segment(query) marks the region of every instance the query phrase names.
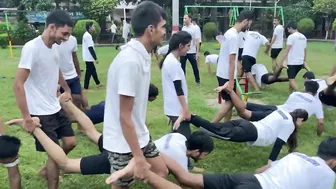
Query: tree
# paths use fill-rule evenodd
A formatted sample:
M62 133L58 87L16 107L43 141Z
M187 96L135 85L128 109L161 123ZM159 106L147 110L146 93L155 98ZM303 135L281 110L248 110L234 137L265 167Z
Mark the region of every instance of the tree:
M309 1L305 0L292 5L285 6L284 9L284 18L286 22L292 21L296 21L297 22L303 18L309 18L313 19L314 17L314 13L312 10L312 5Z
M314 0L314 5L313 10L317 13L324 13L326 17L325 21L326 31L326 40L328 37L328 35L331 29L331 25L334 17L335 17L336 11L336 5L335 0Z
M53 1L54 0L23 0L22 3L25 7L27 10L34 11L38 10L39 11L49 11L53 9L54 8Z

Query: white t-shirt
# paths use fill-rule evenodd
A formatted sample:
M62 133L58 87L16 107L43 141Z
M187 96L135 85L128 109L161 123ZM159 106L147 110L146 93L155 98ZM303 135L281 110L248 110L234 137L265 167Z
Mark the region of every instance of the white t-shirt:
M104 121L103 138L103 148L111 152L124 153L132 152L122 132L120 120L120 95L134 97L134 103L131 117L137 134L139 144L141 148L145 147L148 143L150 138L149 132L145 123L147 108L148 95L151 75L151 57L141 42L133 38L130 42L128 42L114 59L108 71L106 94Z
M263 75L264 75L269 73L266 67L262 64L254 64L251 69L252 76L253 75L255 75L255 79L256 79L258 85L262 88L263 88L267 85L263 83L262 83L261 79Z
M282 25L279 25L275 27L274 30L273 35L277 36L276 37L276 39L274 43L273 43L271 48L274 49L283 48L283 43L284 29Z
M319 99L317 99L313 96L311 94L299 92L293 92L289 97L286 102L282 105L277 106L277 108L285 111L289 113L294 111L296 109L303 109L307 111L309 115L309 117L312 115L316 115L317 119L321 119L324 118L323 106Z
M217 65L218 59L219 56L216 54L209 54L211 55L207 55L205 58L205 62L206 64L210 63L215 64Z
M158 47L157 54L160 55L163 54L161 55L166 55L168 52L169 48L169 44L163 46L159 48Z
M200 39L199 40L199 42L202 42L202 33L200 28L196 23L194 26L196 29L196 38Z
M77 52L77 41L75 37L71 35L67 41L63 41L60 45L56 45L58 51L61 56L59 57L60 59L60 68L63 76L65 80L73 79L74 78L78 76L74 65L72 53Z
M31 71L24 85L25 92L28 109L30 114L35 115L51 115L57 113L61 108L59 101L57 97L57 92L59 77L59 55L57 49L54 44L52 48L48 48L43 41L41 36L39 36L34 39L30 41L25 44L22 50L20 62L18 66L20 68L27 69Z
M238 50L238 40L239 42L238 34L237 30L234 28L230 28L224 35L220 50L218 63L216 75L221 78L225 79L229 79L229 69L230 55L232 54L236 54L235 66L234 73L234 79L236 79L237 70Z
M315 96L315 97L319 99L319 93L327 88L328 86L325 80L323 79L312 79L312 81L316 81L319 85L319 87Z
M128 38L128 34L130 33L130 24L124 21L123 28L123 38L126 39Z
M91 54L88 48L91 47L95 48L94 47L94 42L92 38L92 35L87 31L86 31L83 36L82 43L82 51L83 61L92 62L94 61L94 59Z
M307 155L299 153L291 153L281 159L275 164L263 173L255 175L261 185L263 189L333 189L335 180L335 174L330 167L326 164L324 160L318 157L308 157Z
M244 45L246 32L239 32L238 37L239 35L239 43L238 44L239 48L244 48Z
M289 52L288 57L287 64L290 65L303 65L304 63L304 57L305 53L304 53L307 46L307 38L302 34L298 32L296 32L290 35L289 36L287 40L287 46L290 45L292 46Z
M254 142L248 142L248 144L256 146L268 146L275 143L276 139L278 138L285 142L287 142L287 141L289 137L293 132L295 128L292 117L289 113L288 113L284 111L278 110L273 112L269 115L263 119L257 122L250 122L256 127L258 134L258 139Z
M266 37L257 32L251 31L250 31L246 33L245 38L244 49L242 55L243 56L245 55L250 56L254 58L256 58L258 51L260 47L260 45L266 45L266 44L268 41Z
M117 27L115 24L112 24L111 27L111 33L116 33Z
M192 37L191 45L190 46L190 50L186 53L191 54L197 53L196 50L197 50L196 47L196 39L199 39L197 35L197 31L196 30L197 28L192 24L188 25L190 26L183 26L182 31L185 31L189 33Z
M159 151L176 161L180 166L184 168L185 171L188 171L188 158L186 154L187 152L186 144L187 138L181 134L179 133L171 133L166 135L155 141L154 142Z
M179 116L181 112L182 108L177 96L174 84L174 81L181 80L182 88L184 95L184 97L187 104L188 102L188 90L185 76L180 63L172 53L170 53L166 58L164 61L163 66L161 71L162 73L162 84L164 100L164 112L166 115L173 116Z

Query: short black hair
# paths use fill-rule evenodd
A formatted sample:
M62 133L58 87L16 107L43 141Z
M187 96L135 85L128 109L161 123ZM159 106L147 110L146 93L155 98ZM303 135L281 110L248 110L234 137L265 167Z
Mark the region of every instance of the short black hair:
M313 72L308 72L310 71L306 72L303 76L303 78L311 79L315 79L315 76Z
M191 20L192 22L193 18L191 15L192 14L186 14Z
M116 45L115 49L118 50L119 50L119 47L121 46L117 45Z
M191 21L193 21L197 22L198 21L194 18L192 18Z
M149 92L148 96L149 98L152 97L157 97L159 95L159 91L157 87L153 84L150 84L149 88Z
M46 21L46 26L50 25L51 24L55 24L57 28L58 27L64 27L66 25L70 27L73 27L74 25L74 23L68 13L62 10L57 10L53 11L47 16Z
M276 16L272 19L275 19L279 21L280 21L280 18Z
M330 137L321 142L318 148L317 155L319 157L326 161L332 159L336 159L336 137Z
M248 20L252 20L254 18L254 14L253 11L249 10L245 10L241 11L236 21L238 23L239 23L247 19Z
M296 30L297 28L297 23L295 21L290 21L287 25L286 27L287 29L291 28Z
M259 24L255 24L252 28L253 30L258 31L262 31L262 26Z
M304 85L306 92L309 92L313 94L314 96L317 92L319 87L319 85L316 81L310 80L309 80L305 82Z
M166 20L166 14L163 8L161 7L157 4L153 2L149 1L144 1L141 3L133 10L131 18L131 24L136 38L142 36L149 25L154 25L152 26L157 27L161 20L162 19Z
M88 21L87 23L86 21L86 29L87 31L92 27L93 23L92 21Z
M5 135L1 135L3 136L0 136L0 159L12 158L18 155L19 149L21 145L21 141L18 138L10 136Z
M201 152L199 153L206 152L210 153L214 148L214 143L211 137L206 133L202 131L195 131L197 132L193 132L187 140L186 142L186 146L188 150L198 150Z
M206 56L210 55L210 52L209 51L205 51L204 54L204 56Z

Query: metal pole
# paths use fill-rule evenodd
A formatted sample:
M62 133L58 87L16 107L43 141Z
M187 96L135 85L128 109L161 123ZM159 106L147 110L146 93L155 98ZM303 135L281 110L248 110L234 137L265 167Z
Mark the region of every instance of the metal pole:
M172 0L172 34L173 34L179 31L179 0Z
M274 17L278 16L276 15L277 11L276 12L277 8L277 5L280 0L276 0L278 1L275 1L274 12Z
M13 54L12 45L10 31L9 25L7 12L5 12L5 17L7 29L8 39L9 46L10 52L10 57L13 58Z

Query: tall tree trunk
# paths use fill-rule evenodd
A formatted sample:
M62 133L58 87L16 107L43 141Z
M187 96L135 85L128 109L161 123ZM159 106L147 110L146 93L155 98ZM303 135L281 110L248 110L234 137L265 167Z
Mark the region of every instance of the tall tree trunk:
M213 22L216 22L217 20L217 8L212 8L211 11L211 16L210 20ZM214 5L218 4L217 3L217 0L211 0L211 4Z

